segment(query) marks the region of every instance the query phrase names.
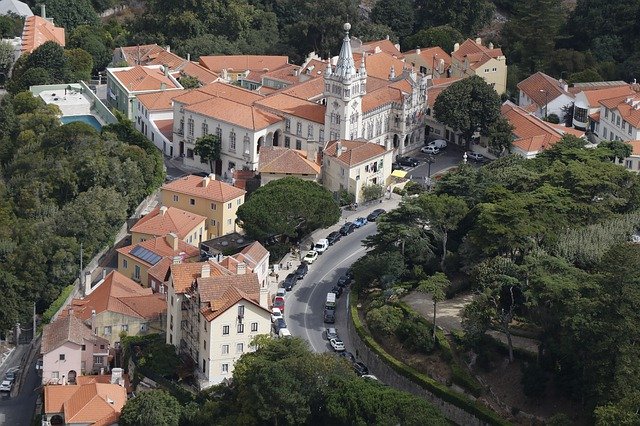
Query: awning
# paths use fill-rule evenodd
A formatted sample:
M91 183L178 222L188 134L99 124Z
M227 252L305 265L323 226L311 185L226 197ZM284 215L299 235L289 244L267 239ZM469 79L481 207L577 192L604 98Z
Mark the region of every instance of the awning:
M406 171L400 170L394 170L391 174L391 176L395 177L402 178L406 177L407 173Z

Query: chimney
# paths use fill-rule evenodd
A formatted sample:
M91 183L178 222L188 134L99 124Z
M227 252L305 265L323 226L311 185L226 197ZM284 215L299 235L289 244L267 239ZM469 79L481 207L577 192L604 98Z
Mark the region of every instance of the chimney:
M91 272L87 271L86 271L84 275L84 290L85 296L90 294L92 290L92 277Z
M336 144L336 157L339 157L343 152L343 150L342 145L340 141L337 141Z
M393 80L396 77L395 70L394 66L392 65L390 69L389 78L389 80Z
M181 264L182 262L182 257L178 255L176 256L174 256L172 260L173 260L173 264Z
M106 269L103 268L102 272L102 276L101 280L104 280L106 277Z
M419 48L416 49L416 54L420 55L419 54L421 53L421 49Z
M187 53L187 61L191 61L190 53Z
M203 185L201 185L205 188L209 186L208 185L210 181L211 180L209 176L205 176L207 177L204 177L202 181Z
M67 384L66 377L65 375L62 375L61 383L63 386Z
M460 44L459 43L455 43L454 46L454 52L458 51L460 46Z
M111 375L110 382L111 384L115 384L122 385L123 379L123 369L121 368L113 368L111 371Z
M166 51L170 53L171 52L170 45L167 45L166 47Z
M263 285L260 289L259 300L259 304L264 308L268 309L269 300L268 293L269 295L268 289L267 287Z
M92 309L91 314L91 328L94 335L97 335L97 330L95 326L96 315L96 311Z
M294 69L294 76L298 76L299 72L299 69Z
M239 262L236 267L237 271L236 270L237 275L242 275L246 274L247 270L247 268L246 263L242 262Z
M202 265L201 274L201 278L209 278L210 276L211 269L211 265L207 262L206 262Z
M159 211L162 217L163 216L164 216L168 209L166 206L161 206L159 210Z
M215 173L211 173L207 176L212 180L216 180L216 176Z
M41 4L41 17L44 19L46 19L46 6L43 2L43 4Z
M167 243L169 244L174 252L178 250L179 240L178 236L174 233L168 233L165 238Z
M165 64L163 67L164 76L167 77L168 77L169 73L169 69L168 65Z
M481 41L482 41L480 37L479 37L475 39L475 43L478 45L481 45Z
M489 42L488 47L489 49L493 49L494 47L493 43L491 42Z
M160 85L160 90L166 90L166 83L162 82Z

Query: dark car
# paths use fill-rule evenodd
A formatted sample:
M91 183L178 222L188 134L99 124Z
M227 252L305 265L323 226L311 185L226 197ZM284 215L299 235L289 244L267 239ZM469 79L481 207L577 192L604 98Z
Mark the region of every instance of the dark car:
M392 163L392 171L399 170L404 170L403 166L397 163L397 162L393 162L395 163Z
M359 361L353 363L353 367L356 373L361 376L369 373L367 366L363 363Z
M299 280L305 277L308 272L309 268L307 263L301 263L297 268L295 272L296 275L298 280Z
M284 319L280 318L274 322L273 327L275 334L278 334L281 328L287 328L287 325Z
M419 165L420 161L415 158L411 157L398 157L397 159L397 163L402 166L409 167L415 167Z
M298 279L298 275L294 272L287 275L282 286L282 287L286 289L284 290L291 291L293 287L296 283Z
M342 352L338 354L341 357L343 357L349 361L349 362L354 363L356 359L354 355L351 352L345 351Z
M331 232L327 237L328 242L330 246L334 244L340 240L342 236L339 231L333 231L335 232Z
M351 269L350 267L346 272L345 275L349 280L352 280L354 276L352 267Z
M343 287L337 285L335 286L334 286L330 292L335 294L336 296L336 298L338 298L342 295L343 291Z
M376 209L367 216L367 221L371 222L375 222L379 216L387 212L383 209Z
M347 287L351 281L351 278L350 278L345 275L340 277L337 282L337 286L341 288Z
M331 309L326 309L325 308L323 316L325 318L323 319L325 323L331 323L329 324L335 323L335 310Z
M350 222L346 222L340 229L340 231L339 231L341 235L345 236L353 232L355 229L356 228L354 223Z

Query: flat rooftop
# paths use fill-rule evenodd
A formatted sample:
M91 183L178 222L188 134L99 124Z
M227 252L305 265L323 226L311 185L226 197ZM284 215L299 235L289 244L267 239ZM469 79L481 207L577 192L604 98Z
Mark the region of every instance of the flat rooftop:
M202 242L200 244L201 255L207 253L210 257L218 254L229 255L235 254L240 251L245 247L253 243L255 240L248 238L244 235L243 235L236 232Z
M60 109L63 116L84 115L91 115L91 101L81 92L71 89L54 89L40 92L39 95L47 104L56 104Z

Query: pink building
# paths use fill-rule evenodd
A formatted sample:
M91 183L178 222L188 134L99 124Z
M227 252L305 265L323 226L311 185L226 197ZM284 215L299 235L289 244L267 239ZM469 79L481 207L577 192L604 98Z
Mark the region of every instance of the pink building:
M41 347L41 353L43 357L43 371L42 380L43 384L76 384L76 376L94 373L100 373L102 369L108 370L110 345L108 340L94 335L91 329L84 324L82 320L73 315L67 315L46 326L43 331Z

